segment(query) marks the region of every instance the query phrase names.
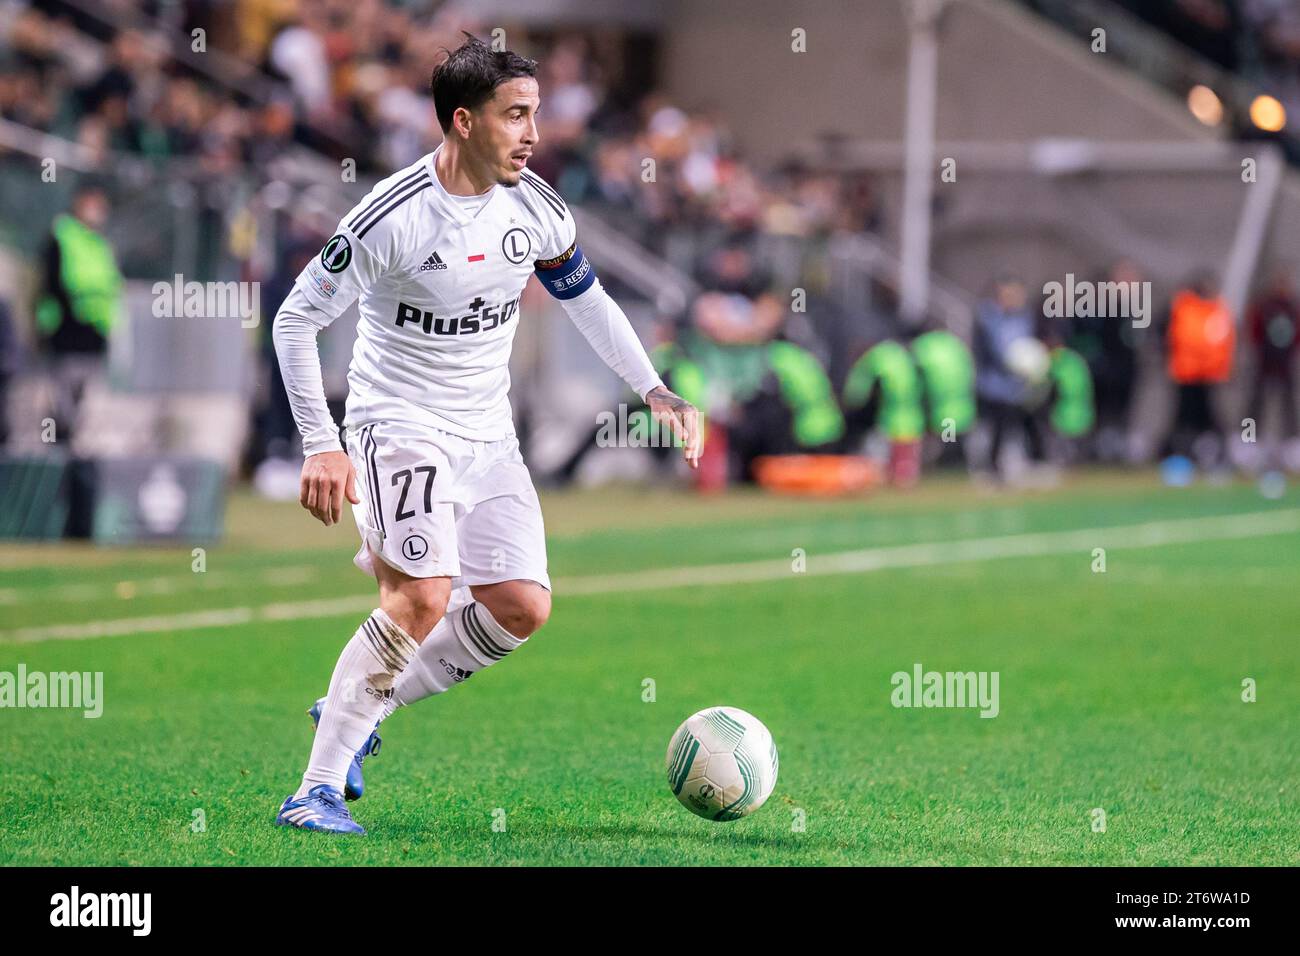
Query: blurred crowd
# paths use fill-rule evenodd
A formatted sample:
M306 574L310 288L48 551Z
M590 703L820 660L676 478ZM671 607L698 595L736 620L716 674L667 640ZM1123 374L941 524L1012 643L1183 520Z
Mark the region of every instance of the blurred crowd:
M9 0L0 38L0 117L77 142L103 157L115 152L164 159L183 156L213 170L240 163L261 165L296 141L333 157L354 159L358 174L383 173L407 165L436 146L441 136L426 87L439 49L458 46L461 29L486 30L451 4L396 3L385 0L241 0L231 3L73 3L66 0ZM634 210L652 235L662 223L690 223L723 229L760 222L777 231L796 233L834 222L852 229L870 222L873 198L865 181L842 188L818 181L764 184L737 156L723 124L706 113L688 113L635 81L651 67L651 54L629 39L617 43L564 33L509 40L540 57L545 137L534 164L575 202L594 201ZM172 12L119 29L87 12L97 9L148 15L156 8ZM202 49L221 55L208 60L193 54L193 31L202 31ZM647 171L643 158L653 156L659 168ZM251 101L250 88L261 91L264 102Z
M1244 316L1233 316L1211 269L1197 270L1161 300L1118 314L1105 308L1069 310L1064 316L1046 302L1050 294L1009 273L996 277L976 306L972 334L961 338L934 319L908 326L896 318L873 336L844 337L846 361L829 361L823 325L802 330L750 247L732 242L719 253L684 321L668 328L653 356L668 385L704 410L708 422L702 481L759 480L769 456L807 456L811 461L865 453L882 464L882 480L911 486L926 467L956 466L989 483L1055 480L1063 466L1086 461L1139 465L1158 457L1169 481L1182 484L1194 475L1300 471L1300 300L1294 266L1279 264L1263 276ZM1122 258L1084 281L1096 291L1123 285L1136 292L1149 278L1138 262ZM599 444L597 432L565 462L558 474L567 480Z
M295 123L293 106L282 98L262 104L241 103L230 89L185 66L172 55L170 42L157 31L132 28L108 31L103 37L85 31L96 20L58 5L34 3L15 11L8 23L0 69L0 116L38 131L52 133L85 148L89 165L111 168L113 157L125 154L162 162L179 157L204 173L213 174L270 160L292 142Z
M1229 315L1208 272L1192 278L1158 309L1149 330L1117 318L1048 320L1035 288L1016 275L999 275L977 306L971 336L959 337L936 321L904 325L885 291L868 308L830 289L826 251L836 239L879 229L881 204L870 175L829 173L795 164L760 170L746 160L720 115L681 107L653 88L652 48L633 39L559 33L509 40L541 61L542 139L531 164L572 203L603 212L610 223L692 279L700 291L681 313L660 322L653 357L671 386L705 410L708 422L705 481L754 480L761 459L797 453L831 459L874 449L889 480L910 485L928 463L950 462L991 477L1005 476L1023 461L1052 465L1085 459L1140 460L1159 451L1134 447L1135 392L1143 360L1155 354L1177 408L1165 452L1216 469L1227 463L1230 427L1216 398L1222 387L1250 375L1248 414L1260 415L1268 401L1281 410L1274 432L1296 438L1297 299L1291 272L1277 270L1241 322ZM448 5L348 0L100 4L109 13L136 15L134 27L115 29L69 0L8 2L0 62L0 117L75 140L97 153L184 159L206 171L260 166L297 143L334 158L354 158L360 175L388 173L433 149L441 135L425 88L439 48L456 46L460 29L487 31ZM102 359L109 320L80 314L114 274L86 275L80 299L56 264L72 243L102 251L103 199L79 194L42 247L42 343L47 352L76 351L69 369ZM265 324L262 354L269 386L256 410L247 464L291 458L298 444ZM268 315L333 226L288 215L269 274L260 275ZM1289 6L1262 1L1244 4L1278 54L1289 48ZM192 49L195 32L226 58L200 68L173 44ZM555 475L570 479L598 443L594 434L562 462ZM1098 273L1101 281L1142 282L1142 268L1126 260ZM1168 9L1205 18L1226 3L1179 1ZM70 323L90 325L79 338L66 335Z

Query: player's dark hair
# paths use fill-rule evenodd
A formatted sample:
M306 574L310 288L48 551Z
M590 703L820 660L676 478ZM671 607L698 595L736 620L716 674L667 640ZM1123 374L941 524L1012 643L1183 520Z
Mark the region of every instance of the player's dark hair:
M536 77L537 62L518 55L511 51L494 52L480 40L466 32L466 41L433 69L430 87L438 119L444 134L450 130L454 113L459 108L475 110L491 99L500 84L519 77Z

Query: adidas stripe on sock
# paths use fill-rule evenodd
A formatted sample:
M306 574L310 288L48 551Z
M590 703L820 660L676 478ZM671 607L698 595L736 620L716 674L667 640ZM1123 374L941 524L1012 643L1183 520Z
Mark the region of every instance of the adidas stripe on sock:
M474 673L500 660L527 640L516 637L499 624L484 605L473 602L445 615L420 645L411 663L398 680L391 698L384 703L383 714L385 718L398 708L447 690L469 678Z

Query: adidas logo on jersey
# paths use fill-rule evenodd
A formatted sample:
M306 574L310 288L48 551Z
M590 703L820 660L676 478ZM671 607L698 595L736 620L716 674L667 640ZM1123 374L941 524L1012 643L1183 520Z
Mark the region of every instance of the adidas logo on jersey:
M448 268L446 264L435 250L425 261L420 267L419 271L431 271L444 270Z

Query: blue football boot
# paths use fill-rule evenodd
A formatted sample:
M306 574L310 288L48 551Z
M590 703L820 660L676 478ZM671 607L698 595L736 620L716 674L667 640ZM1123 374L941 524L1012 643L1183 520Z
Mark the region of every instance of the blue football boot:
M373 732L362 747L357 751L347 769L344 792L345 798L350 801L360 799L364 792L364 782L362 770L362 763L366 756L377 755L381 748L382 740L376 732ZM326 701L324 697L317 700L307 713L312 719L314 728L319 725L323 706Z
M352 819L343 799L337 789L325 784L318 784L310 789L306 797L295 799L292 794L284 801L274 823L283 826L291 826L308 830L336 833L365 835L365 830Z

